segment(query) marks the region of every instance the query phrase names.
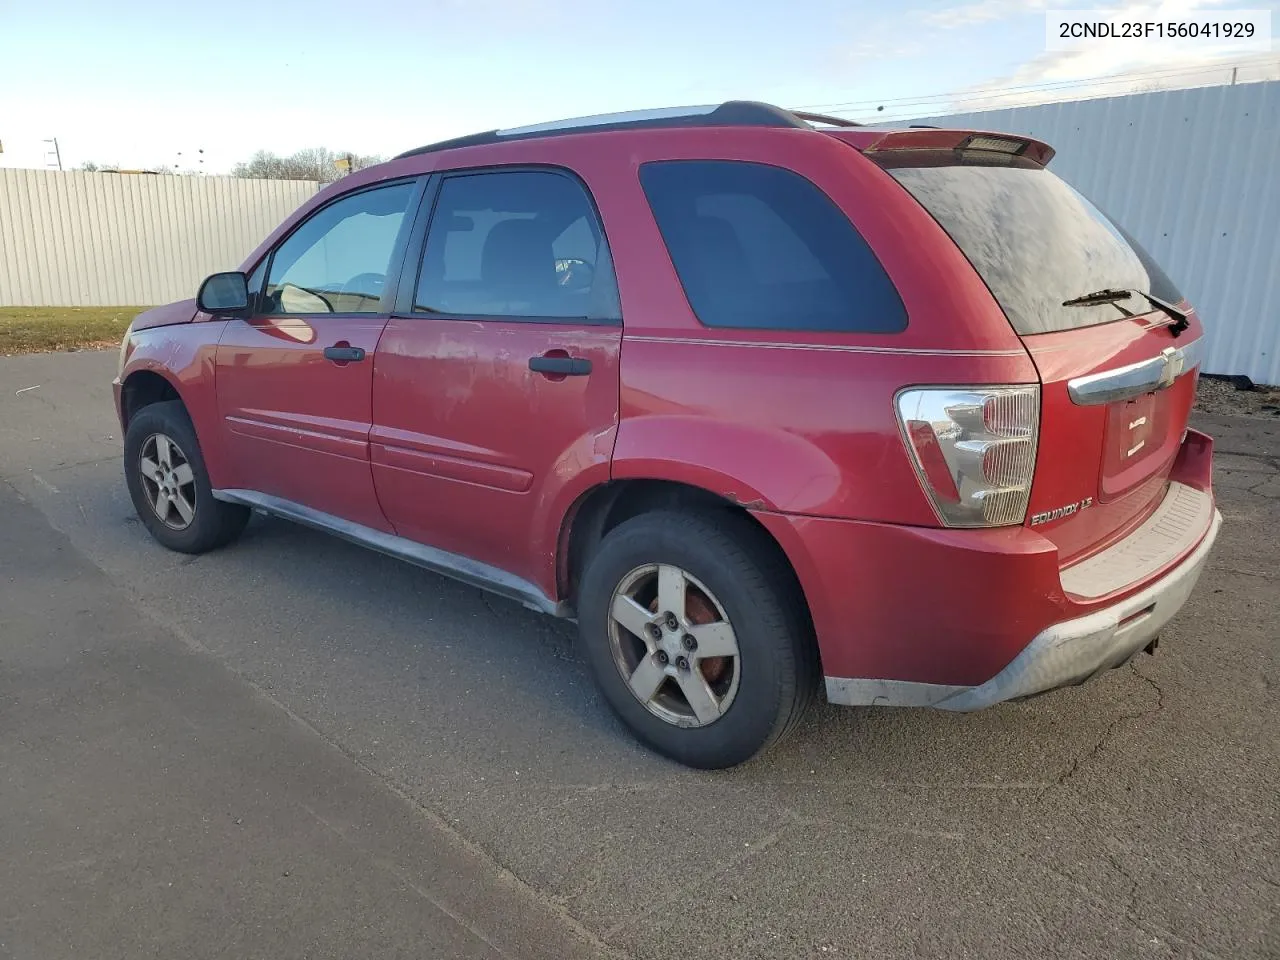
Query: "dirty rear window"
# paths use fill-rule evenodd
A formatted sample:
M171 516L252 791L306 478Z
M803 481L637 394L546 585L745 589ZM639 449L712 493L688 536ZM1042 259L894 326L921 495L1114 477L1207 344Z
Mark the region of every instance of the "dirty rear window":
M1070 185L1046 169L1033 165L886 165L887 171L928 210L971 261L1020 335L1080 328L1123 318L1116 305L1063 306L1064 301L1107 288L1137 289L1176 304L1183 298L1163 271L1131 236ZM1146 299L1133 297L1119 302L1123 308L1142 315L1154 309Z

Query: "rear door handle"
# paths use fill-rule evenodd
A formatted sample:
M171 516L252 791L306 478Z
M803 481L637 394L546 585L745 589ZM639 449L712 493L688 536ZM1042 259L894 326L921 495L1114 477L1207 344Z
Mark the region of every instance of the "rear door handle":
M346 345L336 345L325 348L323 352L325 359L336 362L357 362L365 359L366 353L363 348Z
M547 374L565 376L585 376L591 373L592 366L590 359L564 356L536 356L529 359L529 367L531 371Z

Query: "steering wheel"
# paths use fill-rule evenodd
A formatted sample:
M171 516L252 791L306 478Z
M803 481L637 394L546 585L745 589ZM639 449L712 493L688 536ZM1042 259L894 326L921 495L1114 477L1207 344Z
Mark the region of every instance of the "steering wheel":
M385 273L366 272L355 275L347 280L340 289L340 294L354 293L363 295L371 292L380 298L386 281Z
M585 291L591 287L594 279L594 269L591 264L576 258L568 258L557 262L557 284L564 289L572 291Z
M335 313L332 302L320 293L292 283L286 282L279 287L274 293L269 296L269 300L275 305L276 309L270 312L295 313L318 313L323 311L311 309L285 309L285 298L293 291L293 298L306 297L320 302L325 308L323 312Z

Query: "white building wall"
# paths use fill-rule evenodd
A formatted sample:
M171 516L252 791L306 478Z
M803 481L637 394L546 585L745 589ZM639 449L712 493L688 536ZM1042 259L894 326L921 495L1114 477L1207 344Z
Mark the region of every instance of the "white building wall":
M1040 105L923 119L918 122L1022 133L1048 141L1058 151L1051 167L1123 223L1161 263L1201 313L1207 328L1206 372L1244 374L1258 382L1280 384L1280 82L1271 81ZM316 183L216 177L158 176L0 169L0 305L150 305L192 296L204 275L236 266L283 218L316 192Z
M200 281L211 272L235 268L283 219L318 190L314 182L260 180L226 177L176 176L0 169L0 305L92 306L97 305L154 305L195 296Z
M1148 93L944 116L913 122L1025 134L1043 140L1058 150L1050 167L1125 226L1150 251L1201 314L1207 329L1206 373L1245 374L1258 383L1280 384L1280 81Z

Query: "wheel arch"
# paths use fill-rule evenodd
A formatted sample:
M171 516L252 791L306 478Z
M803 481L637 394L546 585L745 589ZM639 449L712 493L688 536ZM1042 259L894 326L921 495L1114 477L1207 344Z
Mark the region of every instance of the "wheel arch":
M120 408L122 428L126 432L132 418L142 409L153 404L175 400L187 406L179 390L172 380L163 374L151 368L137 369L127 375L121 384L121 399Z
M558 551L557 576L560 595L576 606L578 586L593 552L608 533L626 520L654 510L668 510L726 514L739 519L762 547L775 555L789 576L788 589L792 590L806 618L812 623L808 602L796 566L779 540L742 504L708 489L677 481L653 478L628 478L598 484L586 491L573 505L562 525Z
M123 430L127 433L130 419L140 410L155 403L176 400L181 403L195 430L211 481L216 489L237 486L240 478L225 446L215 387L217 347L228 321L211 320L149 328L131 335L124 367L120 372L117 405Z

